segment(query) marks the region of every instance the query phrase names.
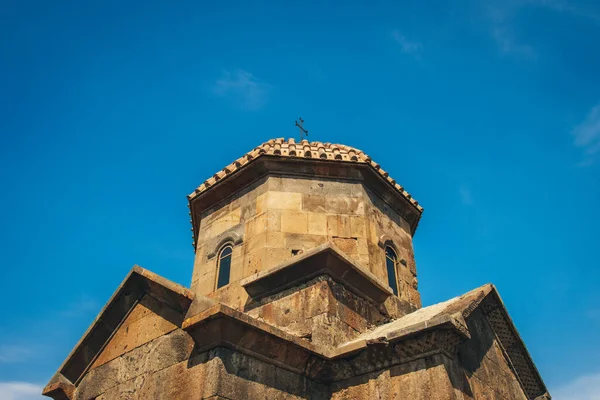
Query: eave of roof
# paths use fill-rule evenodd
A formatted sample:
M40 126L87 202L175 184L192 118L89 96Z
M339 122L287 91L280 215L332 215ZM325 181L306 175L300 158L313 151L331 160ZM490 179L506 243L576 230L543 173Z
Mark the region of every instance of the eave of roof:
M359 373L351 367L332 368L333 363L350 363L358 357L365 362L360 364L370 369L358 372L363 373L383 368L383 364L369 364L369 360L385 351L393 352L391 357L381 359L393 363L402 363L439 353L454 356L443 348L448 342L444 339L451 335L458 343L471 337L466 321L475 309L482 307L487 317L491 311L503 314L501 326L491 323L500 345L507 348L506 356L528 399L550 398L546 387L508 315L493 285L488 284L458 297L439 304L424 308L399 319L378 327L334 348L326 348L299 338L241 312L222 304L208 305L197 313L188 317L181 326L192 336L198 349L206 350L216 347L228 347L281 367L323 382L330 382L349 378L348 372ZM404 349L415 350L415 343L427 344L436 339L441 334L439 346L427 347L407 355L402 355ZM506 346L509 340L512 345Z
M317 142L310 142L303 140L297 144L293 138L286 140L282 138L269 140L236 160L232 163L205 181L199 186L188 196L188 200L193 200L196 196L210 188L222 180L227 178L259 157L264 156L290 157L299 158L330 160L341 162L356 163L366 164L370 166L389 183L397 191L409 201L418 211L423 212L423 207L419 203L378 164L362 151L346 145Z
M415 216L409 221L413 235L415 233L423 208L413 197L384 170L367 155L360 150L344 145L327 143L302 141L297 144L293 138L286 140L280 138L269 140L238 159L202 183L194 192L187 196L192 234L192 246L196 248L197 235L199 227L198 206L203 209L213 204L215 196L221 200L236 191L229 187L243 187L253 182L252 178L266 175L270 172L277 173L283 173L283 171L272 171L273 167L281 165L284 160L288 163L310 161L314 164L333 165L348 167L354 166L369 172L368 176L375 177L371 181L378 181L377 186L391 195L396 197L407 206L406 210ZM266 165L259 163L257 168L257 161L267 159L275 162ZM248 174L243 174L254 169L258 170ZM250 181L246 175L252 175ZM222 192L228 192L224 196Z

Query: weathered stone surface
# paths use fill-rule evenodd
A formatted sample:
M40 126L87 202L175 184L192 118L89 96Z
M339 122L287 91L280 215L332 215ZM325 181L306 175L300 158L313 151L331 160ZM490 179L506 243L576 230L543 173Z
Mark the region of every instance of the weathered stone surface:
M384 250L377 245L382 235L391 238L399 252L398 256L406 265L398 264L398 278L401 286L416 289L416 276L409 224L390 205L371 189L365 188L358 173L355 181L318 178L314 179L289 176L267 176L245 188L231 200L205 211L199 219L198 243L192 285L193 290L205 296L215 290L217 263L216 257L210 258L206 254L215 254L227 233L234 230L244 243L235 245L232 260L230 285L237 285L240 280L259 271L264 271L292 257L329 241L339 247L347 254L366 266L382 281L387 281ZM398 294L401 299L420 308L420 299L417 292L406 288Z
M134 308L127 318L122 324L112 337L92 366L94 368L103 364L154 339L164 335L176 329L180 326L183 319L182 315L169 307L161 303L150 295L146 295Z
M113 387L135 379L141 375L154 373L176 363L187 359L192 351L193 341L186 333L179 329L169 334L161 336L114 359L89 371L77 387L75 399L90 399L103 393Z
M381 167L362 152L340 144L271 140L208 179L189 197L195 253L191 291L136 266L43 391L56 400L161 399L428 399L547 399L547 391L494 287L489 284L443 303L422 309L412 239L423 209ZM220 253L225 245L232 246L228 283L217 289ZM398 255L394 275L399 288L397 297L389 287L385 253L388 246Z
M417 360L388 369L349 379L341 382L335 383L332 388L332 399L401 399L430 400L463 399L458 397L451 384L440 355L434 357Z

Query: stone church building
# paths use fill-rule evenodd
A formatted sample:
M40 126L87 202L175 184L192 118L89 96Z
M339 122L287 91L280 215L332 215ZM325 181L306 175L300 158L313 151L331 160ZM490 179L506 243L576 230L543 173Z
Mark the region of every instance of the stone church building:
M410 400L449 399L550 399L548 392L494 285L488 284L448 301L422 308L412 243L423 209L408 192L364 152L348 146L326 143L277 139L264 143L209 178L188 196L195 258L190 288L186 288L135 265L42 392L55 400L162 399L406 399Z

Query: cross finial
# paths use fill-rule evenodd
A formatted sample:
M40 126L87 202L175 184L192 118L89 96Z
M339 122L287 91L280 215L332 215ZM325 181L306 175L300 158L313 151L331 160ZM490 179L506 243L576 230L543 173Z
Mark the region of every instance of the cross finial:
M303 139L303 135L306 135L307 138L308 134L308 130L304 129L303 125L304 121L300 116L295 122L295 126L296 126L299 128L300 132L300 141L304 140Z

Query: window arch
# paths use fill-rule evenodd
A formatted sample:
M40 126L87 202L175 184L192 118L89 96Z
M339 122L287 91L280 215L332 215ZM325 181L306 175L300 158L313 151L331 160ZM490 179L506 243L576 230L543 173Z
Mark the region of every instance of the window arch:
M232 244L226 244L220 251L217 260L217 289L227 285L229 283L230 275L232 252Z
M387 271L388 279L388 283L392 290L395 295L399 294L398 286L397 273L396 267L398 262L398 258L396 253L392 247L388 245L385 248L385 254Z

